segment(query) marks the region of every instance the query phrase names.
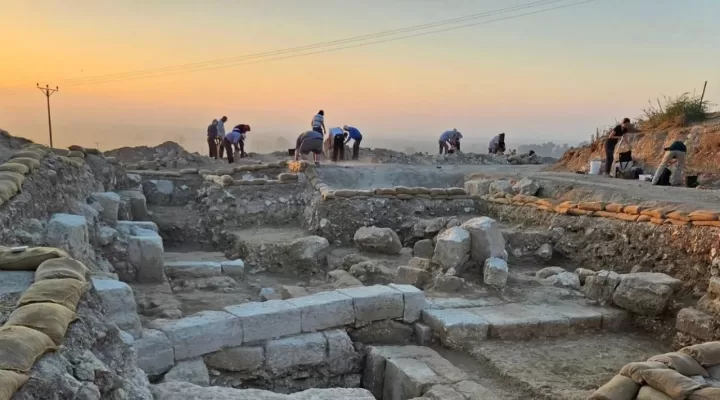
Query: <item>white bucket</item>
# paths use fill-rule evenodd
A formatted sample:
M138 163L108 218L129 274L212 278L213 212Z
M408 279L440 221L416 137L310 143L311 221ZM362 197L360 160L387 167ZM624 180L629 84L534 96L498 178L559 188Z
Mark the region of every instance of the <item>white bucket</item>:
M601 169L602 161L598 160L592 160L594 161L590 161L589 170L589 174L592 175L599 175Z

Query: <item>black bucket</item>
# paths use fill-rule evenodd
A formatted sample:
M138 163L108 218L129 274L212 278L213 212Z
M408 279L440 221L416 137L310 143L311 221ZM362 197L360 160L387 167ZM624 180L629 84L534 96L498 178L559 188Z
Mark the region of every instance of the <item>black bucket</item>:
M292 148L294 149L288 149L288 153L290 157L291 155L291 157L295 155L295 150L297 149Z
M699 176L686 176L686 186L689 188L695 188L699 186L698 177Z

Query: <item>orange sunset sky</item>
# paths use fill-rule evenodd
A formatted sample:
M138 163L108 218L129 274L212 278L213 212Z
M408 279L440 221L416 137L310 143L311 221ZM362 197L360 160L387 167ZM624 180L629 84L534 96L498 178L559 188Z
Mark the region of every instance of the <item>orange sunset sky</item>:
M712 0L596 0L574 5L580 0L546 1L544 5L472 20L477 26L379 44L272 61L141 79L110 79L107 75L229 58L330 41L536 3L531 0L305 0L113 1L99 0L0 0L0 128L47 144L46 101L34 83L60 85L60 92L51 97L55 146L78 144L105 149L126 145L154 145L166 140L179 140L192 151L202 149L206 126L213 119L227 114L231 127L242 122L252 125L249 148L268 137L282 136L291 139L309 127L311 117L324 108L328 126L348 124L362 129L367 145L380 148L388 140L434 140L446 129L458 128L469 141L484 141L500 131L507 132L509 142L581 142L596 130L625 116L638 117L649 99L701 89L704 81L709 80L706 98L716 103L720 96L720 2ZM559 6L566 7L532 15L515 15ZM484 22L507 17L504 21Z

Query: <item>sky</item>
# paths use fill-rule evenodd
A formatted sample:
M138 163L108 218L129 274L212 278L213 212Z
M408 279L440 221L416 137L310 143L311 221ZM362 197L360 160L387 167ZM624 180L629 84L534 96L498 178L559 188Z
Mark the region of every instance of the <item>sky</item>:
M128 145L153 145L172 139L193 150L202 150L207 126L211 120L227 114L230 127L244 122L253 128L247 143L251 151L278 135L293 140L308 127L317 110L325 109L327 126L356 125L371 147L390 147L403 141L434 141L445 130L458 128L468 142L484 142L499 132L506 132L508 144L551 141L575 144L588 139L599 128L626 117L639 117L650 100L700 90L708 79L706 99L720 104L719 0L596 0L570 7L519 17L513 15L580 1L563 0L547 5L475 19L476 26L401 40L284 59L180 74L165 74L147 79L104 79L92 84L91 77L218 60L344 39L524 5L538 0L194 0L0 0L0 128L48 144L46 102L35 83L61 87L51 98L55 147L77 144L105 149Z

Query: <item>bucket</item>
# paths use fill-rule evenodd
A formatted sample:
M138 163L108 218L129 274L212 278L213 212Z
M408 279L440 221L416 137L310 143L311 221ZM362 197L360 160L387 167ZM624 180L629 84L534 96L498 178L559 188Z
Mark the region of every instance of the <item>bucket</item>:
M699 184L698 180L698 176L686 176L686 186L689 188L695 188L700 185Z
M592 160L594 161L590 161L589 170L589 174L592 175L599 175L601 169L602 161L598 160Z
M289 156L294 156L295 154L295 150L297 149L291 148L293 149L288 149L288 152Z

